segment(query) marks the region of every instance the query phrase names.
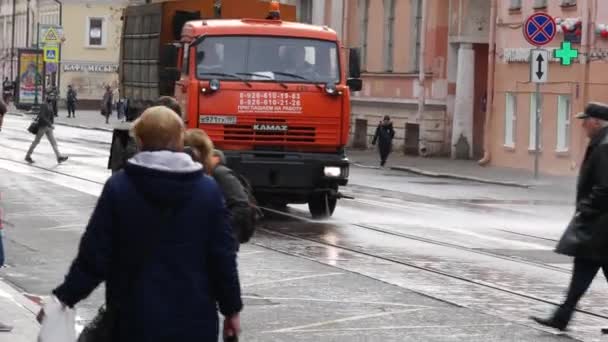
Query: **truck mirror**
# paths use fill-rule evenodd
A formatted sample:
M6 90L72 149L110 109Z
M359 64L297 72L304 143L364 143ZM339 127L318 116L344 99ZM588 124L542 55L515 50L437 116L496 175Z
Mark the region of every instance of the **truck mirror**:
M361 91L362 87L362 80L358 78L350 78L348 79L347 80L347 85L350 89L352 91Z
M169 44L163 45L160 58L160 65L164 67L177 67L177 63L179 47L175 44L170 43L172 44Z
M360 68L360 49L358 48L352 48L350 49L349 50L349 77L355 79L360 78L361 71Z

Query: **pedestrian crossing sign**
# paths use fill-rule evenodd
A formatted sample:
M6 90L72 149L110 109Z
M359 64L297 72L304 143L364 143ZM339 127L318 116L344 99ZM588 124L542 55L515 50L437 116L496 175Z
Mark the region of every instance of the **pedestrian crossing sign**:
M52 27L49 27L46 31L42 39L43 43L47 44L50 43L60 43L60 37L56 29Z
M44 61L48 63L58 63L59 59L59 54L58 47L45 47L44 50Z

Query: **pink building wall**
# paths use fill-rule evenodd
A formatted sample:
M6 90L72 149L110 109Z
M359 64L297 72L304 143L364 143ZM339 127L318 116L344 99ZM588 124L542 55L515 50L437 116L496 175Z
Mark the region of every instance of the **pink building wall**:
M530 116L530 97L536 88L529 81L529 64L525 62L507 62L504 57L513 49L532 48L523 37L521 26L528 16L535 12L532 8L533 0L522 0L521 11L509 11L509 1L499 1L496 35L496 63L494 89L494 101L491 114L491 147L492 161L494 165L533 169L534 153L529 150ZM542 116L540 168L541 172L553 174L575 174L583 157L587 142L578 121L573 117L576 113L582 111L588 101L608 102L608 67L606 57L594 57L588 63L580 64L581 59L570 66L562 66L554 62L549 65L548 83L541 86L542 100ZM565 8L561 7L558 1L548 1L547 9L541 10L555 17L570 18L583 17L587 9L590 14L588 23L583 20L583 30L588 29L591 52L602 51L608 52L608 40L596 35L595 28L597 23L608 23L608 1L579 0L577 6ZM568 151L557 151L557 101L559 95L568 95L571 99L570 122L570 138ZM506 91L516 94L516 135L514 148L504 146ZM546 48L558 48L564 39L562 34L558 33L553 42ZM582 44L572 44L581 53L586 53L585 33Z

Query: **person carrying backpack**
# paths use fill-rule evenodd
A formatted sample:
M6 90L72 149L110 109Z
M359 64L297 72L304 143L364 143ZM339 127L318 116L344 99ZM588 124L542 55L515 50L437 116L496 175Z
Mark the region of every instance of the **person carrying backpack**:
M214 150L213 144L207 134L202 129L188 129L185 134L184 141L184 145L187 147L185 151L190 154L193 160L203 164L205 172L212 177L218 184L223 192L227 207L231 215L230 220L236 240L240 243L245 243L249 241L253 235L256 221L260 217L255 200L250 189L248 189L246 181L236 173L225 165L225 159L223 153L218 150ZM238 243L235 249L239 250Z

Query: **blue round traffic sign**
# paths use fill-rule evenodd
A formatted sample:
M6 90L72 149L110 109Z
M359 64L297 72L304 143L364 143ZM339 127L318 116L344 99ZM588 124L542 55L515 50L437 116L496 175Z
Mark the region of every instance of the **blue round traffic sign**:
M551 42L556 34L556 23L552 17L544 13L537 13L530 16L526 21L523 27L523 32L524 36L529 43L536 46L542 46Z

